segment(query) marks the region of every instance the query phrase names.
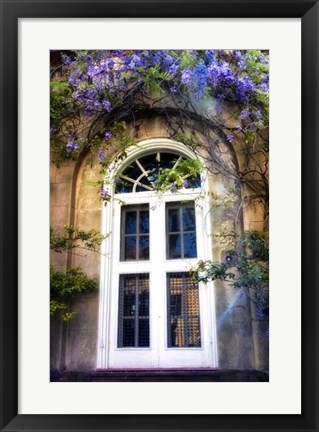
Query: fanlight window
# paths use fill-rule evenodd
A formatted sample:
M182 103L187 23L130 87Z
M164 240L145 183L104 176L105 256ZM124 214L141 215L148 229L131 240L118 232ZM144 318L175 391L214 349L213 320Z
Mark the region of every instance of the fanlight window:
M123 170L116 182L116 193L123 193L153 191L157 189L159 177L164 170L168 171L177 169L186 158L176 153L162 152L158 151L153 153L145 155L135 159L132 163ZM186 173L181 176L182 183L179 187L186 189L200 187L200 178L199 174L194 176L189 173ZM170 185L174 186L174 179Z

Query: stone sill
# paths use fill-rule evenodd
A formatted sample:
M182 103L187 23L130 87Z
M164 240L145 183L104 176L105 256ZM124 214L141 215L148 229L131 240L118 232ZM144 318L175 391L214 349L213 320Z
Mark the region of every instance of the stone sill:
M55 371L51 375L51 382L141 382L145 381L154 382L242 382L269 382L269 375L268 371L254 370L227 370L205 369L193 370L195 369L185 369L181 370L175 369L128 369L124 370L112 369L107 370L85 371L67 371L63 372Z

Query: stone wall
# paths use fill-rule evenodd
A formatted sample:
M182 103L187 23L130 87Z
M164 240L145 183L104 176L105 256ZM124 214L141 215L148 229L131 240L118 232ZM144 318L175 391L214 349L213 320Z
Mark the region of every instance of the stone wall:
M215 291L219 369L266 369L268 365L268 342L264 335L265 331L264 324L254 320L255 312L244 292L233 288L227 284L217 280L214 284ZM100 167L97 161L86 155L79 163L69 163L58 169L52 165L51 178L51 225L59 227L69 223L85 229L101 229L102 205L97 188L88 184L101 179ZM80 296L72 306L75 316L68 324L62 324L57 320L52 320L51 333L51 368L73 371L87 371L94 370L96 366L97 348L99 292ZM242 192L232 179L217 174L209 174L212 221L212 248L214 260L219 261L223 259L224 246L219 235L224 229L262 229L264 217L263 210L257 202L245 204L243 216L243 199ZM62 254L52 253L52 260L57 269L65 269L67 265L79 266L91 277L99 281L101 259L106 259L99 253L78 250L72 257ZM165 137L169 136L161 121L156 118L143 121L131 128L131 132L138 140ZM228 195L232 198L227 203L222 205L219 197Z

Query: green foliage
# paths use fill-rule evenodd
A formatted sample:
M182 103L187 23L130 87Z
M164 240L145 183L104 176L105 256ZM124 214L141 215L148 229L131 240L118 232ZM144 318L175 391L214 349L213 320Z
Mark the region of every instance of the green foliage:
M145 70L144 68L136 68L144 82L145 87L148 92L152 95L159 95L163 94L163 82L172 80L172 76L167 72L161 71L159 65L155 65L154 67L151 67Z
M219 279L222 280L227 280L234 279L235 275L234 273L228 271L230 267L228 263L217 263L209 261L201 261L197 265L196 270L193 269L193 273L198 280L206 282L210 279L213 280Z
M197 137L192 134L183 133L179 133L177 134L176 135L176 139L181 142L194 151L195 151L200 144L200 143Z
M73 109L74 103L72 96L72 88L68 82L64 81L52 80L50 83L50 109L51 125L57 125L60 120L68 115L71 109Z
M76 226L68 225L63 226L63 231L58 234L55 232L53 227L50 227L50 249L56 252L61 253L64 251L69 251L76 248L80 248L89 250L97 252L103 240L109 236L107 235L103 235L98 231L93 229L89 230L83 230Z
M71 268L64 272L55 271L55 267L51 266L50 275L50 315L53 317L59 314L63 321L69 321L74 316L74 312L70 312L70 300L82 293L93 292L97 287L97 283L78 268Z
M180 69L190 68L191 70L196 64L196 60L192 54L192 52L188 50L184 50L180 52L181 54L177 51L173 51L172 54L173 52L176 56L176 57L180 59ZM176 54L177 52L177 56Z
M268 288L269 280L269 252L267 234L264 232L252 231L248 231L241 237L237 239L232 236L228 237L227 242L230 238L234 239L231 245L226 251L227 255L226 262L220 263L213 262L209 260L205 261L200 261L196 267L192 269L197 280L205 282L218 279L230 282L233 287L245 289L249 297L257 306L261 310L268 306L268 300L269 292Z
M97 287L96 281L87 276L80 268L74 267L68 269L64 272L57 271L51 265L50 274L50 312L51 318L58 315L64 321L68 321L74 316L74 312L70 312L70 301L77 296L83 293L95 291ZM67 252L77 249L83 249L98 252L102 241L109 235L103 235L94 229L88 230L83 230L76 226L69 225L65 225L62 232L58 234L55 232L53 227L50 227L50 249L58 253Z
M183 181L189 177L195 177L203 171L203 166L198 159L182 159L178 161L176 160L175 164L173 168L166 168L161 171L160 172L154 184L157 191L163 192L175 185L179 188L183 186Z

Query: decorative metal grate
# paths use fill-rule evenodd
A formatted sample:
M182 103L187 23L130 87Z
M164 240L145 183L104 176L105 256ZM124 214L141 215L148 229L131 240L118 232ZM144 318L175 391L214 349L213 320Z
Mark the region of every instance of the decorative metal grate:
M176 273L167 273L167 309L168 331L168 347L201 347L200 320L199 295L197 282L186 272L180 272Z
M128 274L124 275L120 275L119 284L119 304L118 327L118 348L131 347L149 347L150 343L149 330L149 274Z

